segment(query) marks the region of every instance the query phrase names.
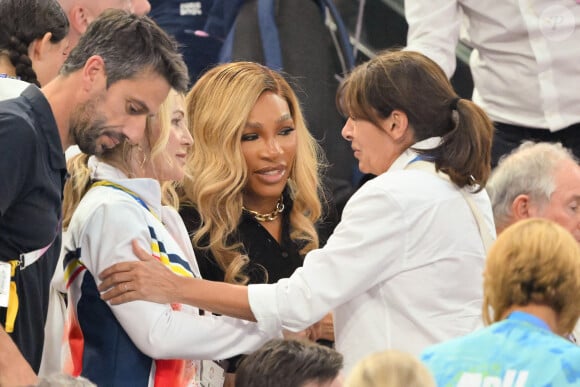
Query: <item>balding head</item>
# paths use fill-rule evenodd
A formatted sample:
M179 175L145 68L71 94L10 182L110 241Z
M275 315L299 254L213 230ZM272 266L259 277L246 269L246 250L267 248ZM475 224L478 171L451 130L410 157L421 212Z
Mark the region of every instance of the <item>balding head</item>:
M150 3L146 0L58 0L68 17L70 24L69 43L71 50L77 44L81 36L86 30L89 24L95 19L104 11L111 8L125 10L128 12L134 13L140 16L147 14L150 10Z

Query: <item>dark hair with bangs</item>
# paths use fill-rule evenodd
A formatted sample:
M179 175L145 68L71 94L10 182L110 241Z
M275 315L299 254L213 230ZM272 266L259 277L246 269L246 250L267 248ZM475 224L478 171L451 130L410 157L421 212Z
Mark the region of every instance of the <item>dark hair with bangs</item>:
M417 151L435 162L436 168L448 174L451 180L459 187L473 186L479 190L483 189L490 174L491 143L493 132L493 125L483 110L469 100L459 98L441 68L434 62L418 52L394 50L384 52L367 62L358 66L342 83L337 94L337 104L341 112L346 116L369 121L380 128L379 121L388 117L395 110L400 110L407 115L416 142L435 136L442 137L442 142L437 148Z

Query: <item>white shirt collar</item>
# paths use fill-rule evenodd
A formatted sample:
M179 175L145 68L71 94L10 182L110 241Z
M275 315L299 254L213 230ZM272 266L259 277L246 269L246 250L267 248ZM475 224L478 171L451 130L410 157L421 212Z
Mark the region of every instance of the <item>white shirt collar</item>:
M107 163L100 160L95 156L89 156L88 164L92 180L107 180L120 185L134 192L151 207L154 213L160 215L162 210L161 197L161 189L158 181L151 178L128 178L123 172Z
M405 150L393 163L386 172L401 170L405 168L408 164L418 156L418 153L414 149L421 149L423 150L432 149L440 145L441 141L441 137L433 137L417 142L410 147Z

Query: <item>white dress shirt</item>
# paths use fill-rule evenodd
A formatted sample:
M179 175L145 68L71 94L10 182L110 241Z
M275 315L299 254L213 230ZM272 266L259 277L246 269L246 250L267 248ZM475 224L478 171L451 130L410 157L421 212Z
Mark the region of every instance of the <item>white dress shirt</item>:
M461 31L463 40L474 49L469 60L475 86L473 100L483 108L494 121L527 127L543 128L555 131L580 122L580 4L574 0L405 0L405 13L409 28L406 49L422 52L440 65L449 77L454 73L456 61L455 50Z
M354 194L345 207L341 221L325 247L308 253L302 266L289 278L272 285L249 285L249 302L261 329L274 332L281 327L295 331L303 329L322 318L328 311L334 311L336 347L344 356L346 373L367 354L392 348L406 351L418 355L425 347L472 331L481 326L482 280L485 252L475 218L456 186L432 173L421 170L404 169L416 156L416 152L407 149L385 173L368 182ZM490 230L495 234L490 200L484 190L472 196ZM431 147L435 139L429 139L415 145Z

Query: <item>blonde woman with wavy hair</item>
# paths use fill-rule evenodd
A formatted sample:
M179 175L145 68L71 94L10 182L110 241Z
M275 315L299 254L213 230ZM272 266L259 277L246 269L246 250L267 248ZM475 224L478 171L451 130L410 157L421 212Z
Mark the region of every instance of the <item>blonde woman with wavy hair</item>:
M181 125L186 127L186 121L184 109L184 95L172 90L162 103L156 115L148 117L143 144L131 145L126 141L120 146L95 157L89 162L90 157L86 154L76 155L67 162L67 168L70 176L64 187L63 214L63 224L65 231L68 226L76 208L81 200L91 187L94 180L91 176L95 171L99 162L108 164L114 167L130 178L140 177L147 175L158 180L162 183L162 196L163 204L172 206L177 208L179 204L177 195L175 191L172 178L168 178L166 169L182 169L177 164L179 159L173 158L166 153L166 147L168 143L171 131L171 125ZM175 114L180 114L184 117L178 118ZM185 153L182 158L186 157Z
M488 254L484 275L483 319L487 327L460 338L428 348L422 355L422 359L431 370L440 386L451 385L576 386L580 384L580 347L563 337L571 333L580 316L580 304L577 299L580 292L580 247L570 232L550 220L534 218L515 223L502 232Z
M318 247L318 238L315 225L321 214L319 175L321 149L307 129L295 93L281 75L259 64L248 62L238 62L217 66L209 71L197 81L187 97L188 114L195 141L188 165L190 177L184 181L182 215L190 232L204 278L239 284L251 282L274 282L291 274L308 251ZM262 253L256 258L249 239L262 238L261 246L271 238L279 244L279 249L272 250L270 256ZM269 111L281 105L272 121L257 111L259 102ZM254 170L245 156L257 158L258 171ZM277 261L290 261L294 264L277 268ZM247 155L243 151L250 142L254 147ZM252 191L252 180L256 181L256 190ZM262 232L254 233L256 227Z
M307 129L296 95L286 80L279 74L259 64L250 62L238 62L220 65L210 70L196 82L187 97L188 115L195 141L188 164L188 175L183 184L181 214L189 231L203 278L237 284L270 283L289 276L301 265L305 254L318 247L319 241L315 225L321 214L319 174L321 149ZM320 335L327 339L332 339L331 317L327 316L323 323L304 333L315 339ZM240 358L234 358L229 361L228 373L234 373ZM228 375L228 383L232 383L233 375Z

